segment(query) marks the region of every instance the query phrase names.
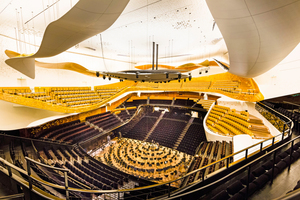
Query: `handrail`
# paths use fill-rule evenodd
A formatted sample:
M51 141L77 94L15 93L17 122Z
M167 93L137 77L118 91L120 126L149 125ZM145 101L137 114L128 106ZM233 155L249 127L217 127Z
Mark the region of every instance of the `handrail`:
M55 142L58 140L50 141L49 141L42 139L28 138L19 136L15 136L6 134L0 133L0 136L2 136L18 139L33 141L36 141L41 142L54 144L59 145L63 145L72 147L73 145L68 144L63 142L59 143L61 142Z
M24 197L24 193L18 193L20 194L15 194L6 196L2 196L1 195L0 200L4 200L7 199L5 200L10 199L20 198Z
M69 170L68 169L60 168L55 167L44 164L36 161L26 156L25 159L29 161L42 166L45 167L52 169L61 171L65 171L69 172Z
M279 149L283 148L285 146L290 144L291 143L293 144L295 140L300 139L300 136L298 136L294 138L279 146L274 149L267 152L263 155L248 163L242 166L229 174L226 175L214 182L201 187L196 189L192 191L187 192L179 195L168 198L169 199L179 198L179 197L192 193L206 188L221 181L247 167L248 167L264 158L269 155L276 152Z
M280 119L285 125L289 127L289 129L288 130L284 130L283 128L283 132L285 133L287 132L294 127L294 125L293 121L284 115L277 111L264 104L260 102L259 103L258 101L257 106L261 106L262 108L268 110L266 111L270 112ZM285 120L283 119L281 118L285 118ZM290 127L289 125L290 123Z
M268 139L253 145L237 152L227 156L219 160L209 164L205 166L188 173L185 175L175 180L173 180L162 183L155 184L147 186L139 187L131 189L111 190L90 190L74 188L71 188L67 186L67 172L66 170L61 168L57 168L57 170L59 170L64 171L65 175L66 186L60 186L43 180L35 177L23 170L19 168L18 168L5 160L1 158L0 157L0 161L1 161L10 167L28 176L28 177L33 179L43 184L50 186L54 188L65 189L67 193L70 191L89 193L119 193L135 191L148 189L157 187L165 185L169 186L168 192L170 197L170 189L171 183L181 180L182 180L190 175L198 172L218 163L226 160L227 164L226 163L226 168L229 168L229 159L235 155L245 152L245 159L249 158L248 154L248 150L256 146L260 146L260 153L263 149L263 143L272 140L272 146L275 142L275 138L279 136L282 136L282 140L284 139L284 135L285 131L282 131L284 132L280 134ZM52 168L54 167L50 166L34 161L37 164ZM201 181L204 181L204 172L203 175L202 180L199 179L199 181L193 183L197 184ZM291 127L287 126L289 127L288 132L289 130L289 134L291 134ZM300 136L299 136L290 141L294 141L294 140L299 138ZM195 184L192 184L188 186L189 187L193 186ZM178 190L186 189L188 187L185 188L181 188ZM31 162L31 158L30 160L26 159ZM273 149L272 151L269 152L273 152ZM229 175L225 176L226 177Z
M264 104L260 102L257 102L259 105L263 107L268 109L270 111L274 113L280 118L282 118L282 117L287 119L288 122L286 122L284 119L284 122L289 123L292 122L293 122L293 121L281 113L275 110Z

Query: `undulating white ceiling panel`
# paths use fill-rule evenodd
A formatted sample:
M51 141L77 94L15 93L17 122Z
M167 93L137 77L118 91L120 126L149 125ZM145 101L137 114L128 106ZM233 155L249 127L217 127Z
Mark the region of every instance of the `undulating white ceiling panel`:
M50 57L63 52L82 41L104 31L112 25L120 15L130 0L124 0L120 1L116 0L108 0L104 1L94 0L80 0L75 6L62 17L48 25L44 34L40 49L32 56L9 58L6 63L24 74L32 78L35 78L34 65L34 58Z
M230 65L230 72L237 75L245 77L254 77L264 73L276 65L288 55L300 42L300 23L298 22L300 18L300 0L245 0L206 0L209 8L225 40L228 49Z

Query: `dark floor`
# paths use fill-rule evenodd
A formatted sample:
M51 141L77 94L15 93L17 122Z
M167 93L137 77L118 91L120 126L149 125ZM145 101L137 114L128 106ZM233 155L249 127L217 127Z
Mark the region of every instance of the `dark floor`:
M300 179L300 159L297 160L297 161L291 164L291 167L289 172L287 168L280 173L274 180L272 185L268 183L260 190L256 192L247 199L252 200L257 200L255 199L264 200L268 200L280 197L281 196L292 190L297 184L297 183ZM300 133L294 132L292 136L292 138L296 137Z
M294 188L297 184L298 180L300 180L300 159L299 159L291 165L290 171L288 171L288 167L280 173L274 180L272 186L269 181L262 189L256 192L247 199L252 200L258 200L256 199L263 200L269 200L274 199L286 194L288 192Z
M280 173L274 180L272 185L271 186L270 181L261 189L257 191L247 199L252 200L269 200L280 197L281 196L292 190L297 184L297 183L300 179L300 157L296 162L292 163L290 170L289 172L287 168ZM223 190L227 190L225 189L234 182L247 174L247 170L245 170L245 171L238 175L234 178L230 180L209 192L199 198L199 200L208 200L210 199L218 193ZM260 166L264 161L261 162L254 165L251 171ZM294 131L292 135L292 139L299 135L299 133ZM287 149L289 147L285 147L283 151ZM299 141L298 139L296 143Z
M5 186L1 184L3 183L0 182L0 197L11 195L15 194L15 193Z

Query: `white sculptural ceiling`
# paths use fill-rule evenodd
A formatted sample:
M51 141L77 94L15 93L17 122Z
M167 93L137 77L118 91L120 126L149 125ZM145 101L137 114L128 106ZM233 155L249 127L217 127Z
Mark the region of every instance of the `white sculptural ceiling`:
M214 21L207 6L205 1L191 0L184 1L176 0L131 0L119 18L109 29L86 40L76 45L78 51L88 54L101 56L114 59L127 61L136 64L151 63L151 47L153 41L159 44L159 63L162 64L178 65L190 62L200 62L206 59L218 58L226 62L227 54L227 49L217 26L214 26ZM48 1L31 1L31 5L20 0L5 0L1 1L0 10L4 10L0 15L0 22L6 23L13 27L23 28L28 32L34 32L38 36L42 36L47 25L62 16L78 2L73 0L69 1L64 0L56 1L52 0ZM27 49L23 48L21 53L36 53ZM24 23L30 21L23 27ZM72 62L70 59L65 61Z

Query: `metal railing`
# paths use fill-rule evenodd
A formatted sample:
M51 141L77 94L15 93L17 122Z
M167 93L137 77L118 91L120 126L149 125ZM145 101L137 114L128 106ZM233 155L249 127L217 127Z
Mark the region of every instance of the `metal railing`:
M293 121L284 115L277 111L264 104L260 102L257 102L255 106L256 109L260 112L262 110L266 111L278 118L283 124L283 129L279 131L284 131L286 133L291 129L295 126L294 125ZM274 125L276 124L271 124Z
M24 199L24 193L18 193L20 194L15 194L6 196L2 196L1 195L0 200L4 200L13 199L20 198Z
M167 199L176 199L187 195L192 193L200 191L220 182L227 179L227 178L240 172L244 169L247 168L248 172L248 182L246 188L248 192L248 190L250 177L251 167L255 164L262 160L268 156L272 156L273 160L272 165L272 167L271 182L272 183L274 179L274 169L276 160L275 159L276 156L278 151L283 148L289 145L291 145L290 150L289 157L290 155L290 161L287 167L289 171L291 166L292 161L293 145L294 147L295 140L299 140L300 138L300 136L297 136L297 137L288 141L272 150L267 152L263 155L246 164L230 173L215 181L209 184L198 188L188 192L179 194L178 195L174 195ZM300 196L300 188L298 191L298 196ZM247 200L248 194L247 193L246 197ZM163 198L161 199L165 199L167 198Z
M278 135L258 143L237 152L205 166L188 173L180 178L162 183L155 184L131 189L107 190L89 190L76 188L72 188L68 187L68 178L67 174L68 170L60 168L55 168L56 170L63 171L65 176L65 186L62 186L48 182L38 178L31 175L30 171L30 167L28 167L29 170L27 172L13 165L7 161L1 158L0 159L1 162L8 167L9 175L12 176L11 168L12 168L23 174L27 176L30 181L32 179L42 184L47 185L54 188L65 190L67 195L71 191L85 193L105 194L109 194L116 193L118 198L121 199L120 194L125 193L136 191L147 190L149 191L142 194L143 195L150 195L156 192L164 192L168 198L170 197L178 192L182 192L203 181L212 176L210 175L205 176L205 173L202 173L202 177L198 180L186 186L175 190L171 187L172 183L180 181L182 182L191 175L192 175L201 171L205 172L208 168L221 162L226 162L225 166L217 171L227 169L235 164L230 164L231 158L239 154L244 154L243 159L247 160L255 154L249 154L251 148L255 149L257 153L261 152L268 147L273 146L277 142L281 142L284 138L286 132L290 136L292 132L293 123L288 121L288 129L283 131L282 133ZM30 162L33 162L44 167L54 168L53 167L37 162L29 158L26 158L27 162L27 166L30 166ZM162 186L167 186L163 189L157 188ZM32 189L32 184L29 180L29 185ZM152 190L150 191L147 189L159 189L155 191ZM131 198L135 196L131 196L127 198ZM126 197L121 198L126 200ZM69 199L68 195L65 196ZM296 138L295 139L299 138L300 136Z

